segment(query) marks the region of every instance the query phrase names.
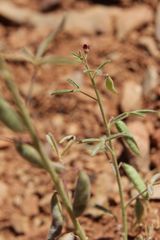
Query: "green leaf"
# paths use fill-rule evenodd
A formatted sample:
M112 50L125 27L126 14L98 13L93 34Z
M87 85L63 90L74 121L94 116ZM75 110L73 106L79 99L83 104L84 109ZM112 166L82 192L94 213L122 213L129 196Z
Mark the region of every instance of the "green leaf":
M42 58L40 58L37 60L39 65L52 64L58 64L56 65L63 64L74 64L73 60L69 59L71 58L59 56L50 55Z
M73 86L77 88L81 88L80 87L75 81L71 79L67 79L68 83Z
M142 109L134 111L134 113L143 114L156 113L158 113L158 111L150 109Z
M52 240L59 236L61 233L63 226L63 217L61 211L61 206L58 198L57 193L54 193L51 200L51 208L52 220L48 235L48 240Z
M144 208L142 200L139 198L137 198L136 201L134 210L135 210L136 219L138 223L140 223L144 214Z
M134 167L128 164L124 163L122 163L122 166L127 176L130 180L139 193L143 196L144 199L148 199L149 196L147 190L146 192L147 187L145 183L140 175Z
M138 110L126 112L124 112L117 116L111 119L111 123L115 123L116 121L125 119L131 116L138 116L143 117L146 115L144 114L154 113L158 113L158 111L149 109L140 109Z
M117 91L114 85L114 83L112 79L108 74L105 78L105 81L106 89L114 93L117 93Z
M49 45L55 38L59 32L63 29L66 18L64 16L61 21L56 30L55 30L48 35L40 44L37 50L36 57L38 58L42 57L45 53Z
M59 151L58 145L57 142L54 137L51 133L48 133L46 136L46 138L48 142L52 148L56 153L58 157L60 156Z
M115 125L117 129L120 133L124 133L130 135L128 136L124 136L123 141L124 139L124 142L127 146L131 152L137 156L141 155L140 154L139 148L136 142L130 132L127 126L122 120L119 120L115 122Z
M85 172L81 171L80 170L76 185L74 197L73 204L73 210L75 217L79 217L84 211L86 208L87 207L91 192L91 189L90 180L88 176Z
M72 93L75 91L72 89L62 89L58 90L53 90L55 91L51 92L51 95L60 95L68 93Z
M111 63L111 60L110 59L106 59L103 63L100 64L96 70L96 72L102 69L106 64Z

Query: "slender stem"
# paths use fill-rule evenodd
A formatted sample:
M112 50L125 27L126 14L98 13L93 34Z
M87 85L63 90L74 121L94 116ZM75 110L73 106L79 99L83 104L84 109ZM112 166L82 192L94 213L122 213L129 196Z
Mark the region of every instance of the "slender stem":
M37 74L39 69L37 68L39 67L34 65L34 68L33 73L31 78L29 87L26 101L26 103L28 106L31 100L32 96L32 95L34 84L36 80Z
M17 88L10 75L6 74L4 74L5 81L7 86L10 91L21 114L24 122L32 138L35 147L38 151L46 168L50 174L53 181L55 185L55 187L60 196L63 203L70 217L75 228L75 231L81 240L85 240L89 239L86 236L84 231L79 223L79 222L75 217L72 209L72 205L69 198L62 181L59 177L54 168L52 167L50 162L47 157L43 151L42 147L32 123L27 109L24 104L19 94L19 92Z
M79 92L85 95L90 98L91 98L96 101L98 100L94 97L81 90L79 90Z
M110 139L109 143L111 151L112 149L111 154L113 163L115 170L118 187L119 191L120 199L121 211L122 215L123 227L123 240L128 240L128 235L127 218L125 206L123 191L122 187L121 178L118 165L117 158L116 158L114 149L112 145L112 141ZM104 111L102 102L100 94L97 88L94 75L90 74L92 73L88 71L89 77L91 80L92 85L96 94L97 100L97 102L99 106L103 121L106 135L108 137L110 137L110 129L107 123L107 121L106 116ZM89 66L88 66L86 58L84 60L84 65L87 70L89 70Z

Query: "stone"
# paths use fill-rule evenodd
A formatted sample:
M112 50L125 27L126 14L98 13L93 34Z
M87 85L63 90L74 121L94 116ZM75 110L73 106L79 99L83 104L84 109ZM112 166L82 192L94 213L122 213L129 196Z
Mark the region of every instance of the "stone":
M153 14L152 9L145 5L137 5L139 6L132 7L128 9L123 9L123 11L119 15L116 20L117 38L121 40L125 38L130 32L152 21L153 19Z
M17 214L13 214L11 217L11 224L14 230L17 234L21 234L29 232L30 228L29 224L29 220L28 217L24 216L21 216Z
M124 84L122 92L121 106L122 110L125 111L130 111L134 110L139 109L142 107L142 94L143 90L141 85L133 81L126 81Z
M21 207L23 214L30 217L30 216L34 216L38 214L39 213L38 202L38 197L35 195L29 195L25 196L25 197L22 203Z
M112 25L112 12L107 8L99 6L96 6L80 12L81 11L71 11L69 12L67 17L66 22L64 29L67 33L69 33L73 35L76 35L82 33L90 34L94 34L98 32L106 33L110 34L113 30Z
M139 44L146 48L146 49L149 53L150 55L156 58L159 58L160 54L160 50L159 52L157 45L155 41L152 37L148 36L144 36L139 39Z
M156 26L155 27L155 34L158 41L160 41L160 2L157 7L156 17L155 22Z
M148 98L149 97L150 99L150 94L152 91L153 90L158 86L160 80L159 79L158 70L156 66L152 65L151 66L150 65L146 71L143 82L142 87L143 85L143 92L144 96Z
M0 181L0 205L3 203L8 194L8 187L4 182Z

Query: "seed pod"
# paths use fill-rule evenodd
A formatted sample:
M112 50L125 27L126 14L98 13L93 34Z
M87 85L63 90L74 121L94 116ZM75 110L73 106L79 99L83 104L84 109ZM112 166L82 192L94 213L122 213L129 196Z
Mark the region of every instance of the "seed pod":
M37 166L37 167L44 168L45 168L44 164L43 163L40 155L36 149L30 145L29 144L17 143L16 144L16 148L19 154L25 159L31 163ZM59 163L57 163L51 162L52 165L58 173L63 171L64 169L64 167Z
M128 134L128 136L126 136L123 138L125 143L134 155L139 156L140 154L140 152L138 146L136 142L130 133L127 126L126 125L123 121L119 120L115 122L116 127L119 132Z
M124 163L122 165L125 172L128 177L133 184L135 188L136 188L139 193L141 193L144 199L148 199L149 195L148 197L148 191L147 193L146 188L147 188L143 180L139 174L136 170L135 168L128 164Z
M89 198L90 198L90 190L91 192L90 181L88 176L85 172L81 171L80 171L77 182L75 190L75 192L73 204L73 211L75 215L75 217L79 217L83 212L87 206Z
M47 239L49 240L53 240L60 235L63 227L63 217L61 211L61 206L58 198L57 193L54 193L51 200L51 208L52 222L49 230L48 237Z
M26 129L25 128L23 124L22 121L16 111L14 111L7 101L5 101L1 96L0 99L0 121L1 121L9 128L15 132L22 132Z
M140 223L144 214L144 208L142 200L139 198L137 198L136 201L134 211L135 209L135 213L136 217L138 223Z

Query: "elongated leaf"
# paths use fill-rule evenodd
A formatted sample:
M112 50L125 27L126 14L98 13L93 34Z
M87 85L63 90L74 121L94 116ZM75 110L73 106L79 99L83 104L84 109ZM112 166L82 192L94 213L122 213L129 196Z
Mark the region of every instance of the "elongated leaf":
M55 30L48 35L40 44L37 51L36 57L39 58L43 56L48 48L50 43L52 42L59 32L63 29L65 21L66 18L64 16L61 21L56 30Z
M125 112L115 117L111 120L112 123L117 121L119 120L123 120L131 116L137 116L144 117L146 113L147 114L154 113L158 113L157 111L149 109L141 109L139 110L132 111L126 112Z
M72 93L75 91L72 89L61 89L59 90L55 90L51 92L51 95L60 95L68 93Z
M97 71L103 69L106 64L111 63L111 60L110 59L106 59L103 63L100 64L96 70Z
M54 151L56 152L57 156L59 156L59 152L58 145L54 137L51 133L48 133L46 136L46 138L48 142Z
M142 196L146 199L148 199L149 195L148 197L147 187L142 178L135 168L132 166L128 164L124 163L122 165L125 172L128 177L133 184L135 188L136 188L138 192L142 194Z
M124 141L129 149L134 155L139 156L140 154L139 148L136 142L133 137L129 131L128 127L127 126L123 121L119 120L115 122L116 127L119 132L128 134L129 135L131 136L129 137L127 136L123 138L124 140Z
M71 79L67 79L68 83L72 86L77 87L75 88L80 88L80 87L75 81Z
M136 201L134 211L135 209L135 212L137 223L140 223L144 214L144 208L142 200L139 198L137 198Z
M137 113L146 114L153 113L157 113L158 111L150 109L142 109L134 111Z
M61 206L58 198L57 193L54 193L51 200L51 210L52 222L49 230L48 237L47 239L49 240L53 240L60 235L63 227L63 217L61 211Z
M106 89L114 93L117 93L117 91L114 85L114 83L112 79L108 74L105 78L105 81Z
M87 207L90 196L91 187L90 185L90 181L88 176L85 172L81 171L80 171L77 182L75 190L73 205L73 210L75 217L79 217L84 211L86 208Z
M51 64L55 64L59 65L64 64L74 64L73 60L72 60L68 57L64 57L60 56L48 55L50 56L46 56L42 58L37 59L39 65Z

